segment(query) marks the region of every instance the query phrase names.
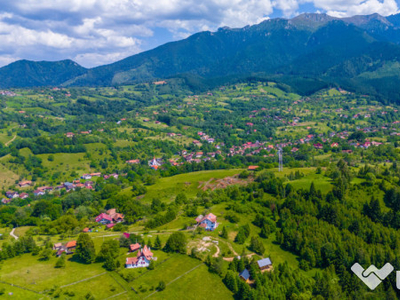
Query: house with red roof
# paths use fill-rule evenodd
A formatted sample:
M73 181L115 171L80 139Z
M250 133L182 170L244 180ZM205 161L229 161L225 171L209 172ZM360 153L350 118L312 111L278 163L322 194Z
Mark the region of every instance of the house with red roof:
M134 244L132 244L129 246L129 250L130 252L134 252L140 249L141 249L141 245L138 243Z
M148 267L150 263L150 262L153 258L153 254L149 246L148 248L146 244L143 249L140 249L137 253L136 257L130 257L126 258L125 268L131 268Z
M66 243L65 247L67 250L68 251L74 250L76 247L77 242L75 241L70 241Z
M217 221L217 217L214 214L210 213L208 214L204 216L201 215L196 218L196 223L197 221L198 226L205 228L207 230L212 231L216 229L218 225Z
M29 194L25 193L21 193L19 196L20 199L25 199L29 197Z
M112 219L109 215L105 213L101 213L100 215L96 217L95 221L98 223L105 224L103 225L112 223L113 220Z
M107 225L108 228L114 227L115 223L119 223L124 221L124 215L121 214L116 212L116 209L112 208L114 209L109 209L106 213L102 213L98 216L96 217L95 221L102 224Z
M254 171L258 168L260 167L258 166L249 166L248 169L250 171Z
M72 251L76 249L76 241L70 241L65 244L57 243L53 245L53 250L57 250L56 256L60 256L64 253L68 255L68 254L72 254L74 252Z
M109 209L107 212L107 213L111 218L114 223L119 223L124 221L124 215L116 212L116 209L112 208L114 209Z
M323 149L323 145L321 143L317 143L313 145L315 149Z
M140 162L140 160L138 159L134 159L130 160L127 160L126 163L129 164L139 164Z
M21 187L21 188L30 186L32 185L32 181L26 180L24 181L22 181L17 184Z

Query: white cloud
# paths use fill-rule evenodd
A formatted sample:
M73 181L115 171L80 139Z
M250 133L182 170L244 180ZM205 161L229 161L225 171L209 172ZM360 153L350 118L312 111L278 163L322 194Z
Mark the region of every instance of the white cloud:
M3 3L0 7L0 25L1 53L0 66L17 58L56 60L66 58L71 58L88 67L110 62L140 52L145 44L156 45L158 40L167 40L157 32L156 28L165 28L171 33L167 38L180 39L199 31L209 30L213 31L222 26L237 27L258 23L266 19L276 10L282 11L283 16L288 17L298 14L301 5L306 4L335 16L348 16L358 14L368 14L377 12L383 15L393 14L398 11L396 0L234 0L70 0L14 0Z
M314 5L325 10L326 10L328 14L337 17L348 17L356 15L366 15L370 14L377 13L381 15L386 16L398 13L398 6L395 0L385 0L381 2L377 0L371 0L363 1L359 0L343 1L343 0L338 2L331 0L326 1L324 0L316 0Z
M80 64L84 66L91 66L107 64L123 59L129 56L137 53L140 52L140 49L134 47L129 49L130 50L125 52L121 52L103 53L105 54L95 52L78 54L74 57L73 56L73 60Z
M7 55L0 55L0 66L8 65L9 64L15 61L21 59L18 57Z

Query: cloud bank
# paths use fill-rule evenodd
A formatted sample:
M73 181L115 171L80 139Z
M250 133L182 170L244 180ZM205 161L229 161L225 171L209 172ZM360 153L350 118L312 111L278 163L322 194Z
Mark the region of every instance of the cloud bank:
M87 67L109 63L169 41L184 38L193 33L204 30L215 30L221 26L239 27L258 23L272 16L291 17L301 12L303 7L312 8L309 12L320 11L339 17L376 13L387 16L398 12L398 3L394 0L227 0L207 0L203 1L189 0L25 0L0 0L0 67L18 59L45 60L57 60L70 58Z

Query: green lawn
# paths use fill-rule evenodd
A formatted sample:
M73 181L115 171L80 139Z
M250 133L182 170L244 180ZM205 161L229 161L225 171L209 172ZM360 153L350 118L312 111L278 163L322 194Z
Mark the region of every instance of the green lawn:
M162 178L157 181L154 185L147 187L147 192L145 196L141 201L149 202L156 198L163 200L172 201L178 193L183 192L189 197L194 197L199 191L198 187L202 182L206 182L212 178L217 178L215 179L223 178L237 174L242 171L239 169L234 169L232 170L223 170L203 171L177 175L175 176ZM121 192L123 194L131 195L130 187Z
M0 295L1 300L2 299L6 299L23 300L50 299L49 297L34 292L28 291L18 287L0 283L0 289L5 289L4 295Z
M61 289L62 293L68 292L72 292L75 294L74 298L80 299L84 299L84 295L85 297L90 290L95 299L104 299L121 293L126 290L117 282L116 283L115 279L108 273L79 283ZM119 297L115 299L120 299Z
M322 193L325 194L332 190L333 187L331 183L331 179L322 175L323 174L309 174L302 178L297 180L290 181L287 183L289 183L296 189L301 189L309 190L310 187L312 182L314 182L315 187L317 190L321 190Z
M220 277L216 274L210 273L205 265L201 265L201 266L168 285L164 291L156 293L147 299L173 300L178 299L194 299L198 300L203 299L219 299L217 300L233 299L233 295L222 282Z
M84 264L70 261L71 256L68 256L65 269L58 269L54 267L57 259L56 257L51 257L49 261L38 261L38 257L30 254L24 254L24 255L10 259L4 261L0 275L0 280L9 283L18 285L37 291L42 291L50 289L56 286L62 286L103 273L105 271L100 263L93 264L89 266Z
M15 181L19 179L19 175L6 166L5 163L10 157L10 155L3 156L5 157L0 158L0 188L7 188L15 183Z
M22 227L18 227L16 228L14 233L19 237L20 237L24 236L27 231L31 228L33 227L31 226L24 226Z
M156 287L160 281L164 281L166 283L170 282L179 276L190 270L201 263L200 261L189 257L190 256L175 254L169 259L155 268L155 269L145 273L144 275L136 279L132 283L132 287L137 291L139 291L140 299L148 295L152 292L151 289L152 287ZM137 270L127 270L134 272Z
M36 156L42 159L42 165L48 168L50 175L57 172L61 172L61 176L57 180L64 181L71 181L70 175L72 171L76 171L80 175L90 172L95 171L90 168L90 161L84 158L85 153L59 153L53 154L54 158L54 161L49 161L48 158L50 154L41 154Z

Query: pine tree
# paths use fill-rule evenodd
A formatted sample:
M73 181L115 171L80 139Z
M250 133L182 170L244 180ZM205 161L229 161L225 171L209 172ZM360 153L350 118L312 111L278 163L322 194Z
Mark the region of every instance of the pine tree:
M118 265L118 260L110 255L108 255L105 260L104 266L106 270L111 271L113 271L117 269Z
M370 202L370 217L372 221L376 222L380 222L382 217L382 214L379 200L378 199L374 199L374 197L373 196Z
M151 260L148 267L149 270L154 270L155 266L155 264L154 260Z
M263 238L268 238L270 234L270 230L271 232L269 225L267 224L263 224L263 226L261 228L260 236Z
M242 255L240 260L238 261L237 268L237 272L240 272L244 270L245 268L245 262L244 260L246 256L244 255Z
M316 190L314 182L312 182L310 187L309 194L311 198L315 196L316 196L317 193Z
M243 244L245 242L246 238L246 236L244 232L243 227L240 227L237 236L236 234L235 242L239 244Z
M238 283L238 299L251 299L251 290L248 284L243 281L239 280Z
M262 242L259 238L255 237L252 237L251 240L250 249L257 253L258 254L262 255L265 251L265 248Z
M161 240L160 239L159 235L157 235L154 245L154 248L158 250L162 248Z
M237 282L237 276L233 271L229 270L228 271L224 279L224 282L228 289L234 293L234 294L237 293L238 289Z
M96 256L94 244L90 236L86 233L81 233L78 238L76 246L76 250L75 255L82 261L86 263L90 263L94 262Z
M225 226L224 226L222 230L222 232L221 237L227 239L228 239L228 232Z

